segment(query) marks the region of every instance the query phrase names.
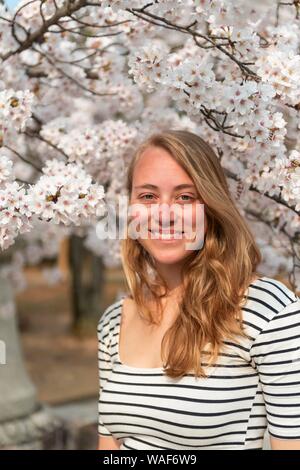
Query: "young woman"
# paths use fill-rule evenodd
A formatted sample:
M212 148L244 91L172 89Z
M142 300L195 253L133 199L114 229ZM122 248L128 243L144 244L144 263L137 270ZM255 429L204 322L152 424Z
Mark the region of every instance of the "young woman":
M268 426L272 449L300 449L300 298L282 283L275 279L257 274L257 267L261 260L261 255L249 228L234 204L220 162L211 147L197 135L186 131L173 130L152 136L138 148L129 168L127 186L131 207L140 208L130 214L128 228L135 220L148 236L125 238L122 242L122 260L130 294L109 306L102 315L98 323L100 389L99 396L99 450L112 449L261 449L265 431ZM188 230L183 233L179 210L169 213L168 228L165 207L175 207L189 209ZM203 244L195 249L187 249L188 243L193 241L199 231ZM204 208L203 224L197 224L197 215ZM169 229L174 239L165 240L165 229ZM181 234L181 238L175 238L174 232Z

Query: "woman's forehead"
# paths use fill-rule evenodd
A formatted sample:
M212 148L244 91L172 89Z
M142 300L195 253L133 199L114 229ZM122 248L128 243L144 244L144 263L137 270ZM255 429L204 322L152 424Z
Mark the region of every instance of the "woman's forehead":
M141 154L135 165L133 173L133 186L149 183L158 186L167 184L171 184L174 186L181 184L193 184L193 182L185 170L173 157L167 150L157 147L149 147Z

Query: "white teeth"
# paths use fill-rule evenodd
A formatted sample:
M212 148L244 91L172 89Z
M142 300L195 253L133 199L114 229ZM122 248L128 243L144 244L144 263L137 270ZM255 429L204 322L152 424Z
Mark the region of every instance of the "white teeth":
M172 239L174 238L174 234L170 233L169 234L167 233L161 233L153 231L150 231L151 233L157 237L161 238L162 239ZM182 232L175 232L178 236L178 234L182 235L184 233Z

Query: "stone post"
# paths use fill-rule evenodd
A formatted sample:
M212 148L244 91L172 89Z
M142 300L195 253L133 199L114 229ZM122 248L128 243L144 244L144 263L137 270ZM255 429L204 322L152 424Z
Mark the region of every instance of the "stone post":
M0 449L37 449L61 448L64 434L63 424L60 419L52 415L50 407L38 401L37 392L26 371L23 358L18 328L13 290L8 280L0 276Z

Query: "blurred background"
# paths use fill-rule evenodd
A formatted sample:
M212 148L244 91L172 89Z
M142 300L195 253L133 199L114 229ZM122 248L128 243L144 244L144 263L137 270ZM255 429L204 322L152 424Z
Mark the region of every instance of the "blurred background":
M23 266L18 270L16 264L8 264L9 249L0 260L1 283L0 288L0 322L6 342L6 354L8 367L1 368L2 388L8 386L1 398L9 422L2 423L0 427L1 449L96 449L98 441L97 428L98 411L97 406L99 387L97 355L97 324L105 308L125 293L125 279L120 267L106 267L102 264L101 259L79 245L78 240L73 235L59 241L57 256L51 259L41 259L38 264ZM78 259L74 260L74 248ZM14 260L17 251L14 246Z

